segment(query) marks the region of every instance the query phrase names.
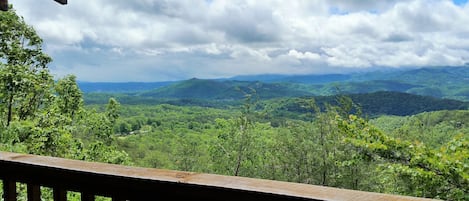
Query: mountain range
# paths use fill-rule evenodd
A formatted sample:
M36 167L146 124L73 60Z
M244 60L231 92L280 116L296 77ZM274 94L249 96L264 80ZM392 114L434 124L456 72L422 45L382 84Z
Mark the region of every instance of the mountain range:
M403 92L411 94L458 100L469 101L469 66L460 66L458 67L435 67L408 69L401 69L361 73L341 74L309 75L278 75L272 74L236 76L231 78L209 79L200 79L194 78L186 80L166 82L143 82L109 83L78 82L80 88L86 93L131 93L138 96L160 98L186 98L227 100L243 98L245 94L255 93L260 99L266 99L279 97L320 96L339 94L347 94L368 93L380 91L386 91Z

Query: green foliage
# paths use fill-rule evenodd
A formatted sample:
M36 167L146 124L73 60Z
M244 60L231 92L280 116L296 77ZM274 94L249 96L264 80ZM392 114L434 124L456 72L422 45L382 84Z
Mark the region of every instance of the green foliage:
M345 96L340 96L335 99L338 103L320 105L313 99L292 99L304 112L302 117L288 117L280 124L273 126L270 122L280 116L270 114L271 111L286 110L283 103L278 105L247 98L243 106L226 110L209 108L167 105L142 105L136 106L122 105L120 121L125 129L136 128L123 134L117 141L120 148L126 151L138 166L162 168L263 178L314 184L361 190L429 197L444 198L442 194L433 194L436 185L423 185L426 181L416 177L406 181L410 176L398 171L399 165L403 161L410 161L411 156L407 147L414 144L401 139L389 144L385 150L379 150L383 143L374 143L376 139L391 139L397 131L400 125L407 125L410 134L405 136L412 140L421 139L426 143L430 142L437 143L423 150L439 150L442 143L449 142L452 135L431 135L424 138L410 135L414 130L418 130L421 124L413 123L418 116L430 128L422 133L434 128L430 125L450 124L464 128L467 120L466 111L443 111L419 114L414 117L389 117L380 121L370 120L382 126L389 124L390 135L385 134L362 118L356 117L368 125L368 128L354 123L349 132L345 132L343 120L348 120L350 113L360 114L360 107ZM365 152L366 148L359 146L361 141L366 141L368 146L384 156L379 156L372 152ZM372 135L363 139L358 138L363 130L373 133L382 133L377 137ZM454 185L447 185L454 191L452 197L461 195L461 191ZM462 167L467 167L467 162L461 161ZM350 137L350 133L355 133L355 138ZM105 107L93 106L99 110ZM432 118L424 117L428 113ZM436 141L433 137L438 137Z
M437 148L443 144L448 142L455 136L462 133L469 133L469 110L455 110L451 111L447 110L440 110L442 111L426 112L415 115L402 117L394 116L383 116L375 119L371 119L370 122L389 135L393 137L409 141L416 141L425 142L426 146L433 148Z
M0 46L0 117L2 122L8 126L13 120L17 119L24 120L35 113L45 102L49 101L49 89L52 83L52 79L48 72L46 65L51 61L51 58L42 52L42 41L33 28L25 23L22 17L16 15L14 9L10 9L9 11L0 13L0 37L1 39Z
M115 100L114 98L110 98L107 106L106 107L106 113L107 117L112 125L113 124L114 124L118 118L119 116L119 109L120 103Z
M241 110L241 114L237 118L226 121L222 120L217 120L217 126L221 132L219 134L216 142L217 146L212 147L211 153L214 160L221 163L216 164L216 172L223 174L227 174L236 176L241 175L250 175L247 173L243 173L243 169L252 164L253 152L252 146L255 141L256 135L253 131L253 114L255 106L252 94L245 94L245 102Z
M30 26L12 10L0 13L0 127L0 150L120 164L281 180L353 189L454 200L468 200L469 173L469 141L467 137L469 130L469 111L456 109L467 109L467 103L449 100L443 100L394 92L379 92L364 94L316 97L298 97L316 93L329 94L383 90L411 91L417 93L438 92L442 96L454 96L453 91L428 80L421 86L395 74L390 74L391 80L373 81L375 85L370 89L362 83L350 85L338 91L335 84L315 85L297 84L202 80L194 79L140 94L87 94L88 99L100 104L86 105L75 76L69 75L54 82L47 68L50 58L42 52L41 45L42 41ZM453 79L456 84L466 83L460 76L468 70L457 68L440 72L447 79ZM403 117L393 116L374 117L381 114L412 115ZM425 77L428 73L425 69L412 72ZM330 77L330 79L362 79L358 77ZM69 198L73 200L79 199L78 193L70 193ZM464 96L465 90L457 87L458 95ZM172 97L172 99L153 99L160 96ZM368 121L361 114L374 118ZM24 186L21 192L24 198ZM376 80L385 78L377 76Z
M104 161L105 162L122 163L130 161L126 154L118 152L113 145L112 129L117 118L118 103L114 100L110 100L110 106L106 114L89 111L83 108L82 93L77 85L75 76L72 75L59 79L55 84L47 68L48 63L52 61L49 56L42 52L42 40L31 26L27 25L22 18L16 14L14 8L0 14L0 129L0 150L46 155L69 158ZM81 131L90 131L85 134L94 135L89 137L93 142L78 138Z
M80 111L78 110L83 106L83 102L82 93L79 88L76 82L76 77L73 75L69 75L59 80L56 84L54 88L57 94L56 104L60 113L71 118L73 118L76 113Z
M339 119L339 127L344 134L348 136L346 142L351 144L359 149L363 157L368 160L379 161L385 161L385 164L399 181L398 185L394 188L400 193L417 196L443 199L448 200L467 200L469 191L469 140L463 135L458 135L449 142L438 149L431 149L420 143L413 143L393 138L386 135L376 128L364 120L353 115L346 119Z

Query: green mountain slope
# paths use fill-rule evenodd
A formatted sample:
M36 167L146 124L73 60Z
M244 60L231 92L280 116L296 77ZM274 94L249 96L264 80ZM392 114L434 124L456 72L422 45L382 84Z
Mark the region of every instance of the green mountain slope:
M212 98L221 94L222 94L232 86L226 83L213 80L206 80L193 78L189 80L179 82L160 88L139 94L144 97L167 98Z
M469 66L463 66L461 67L443 67L423 68L407 70L384 72L373 72L362 74L356 74L347 82L342 82L340 84L345 92L358 93L362 93L371 92L380 86L381 90L390 91L397 91L420 95L469 101ZM325 86L329 88L331 84L329 84ZM384 81L387 85L382 85Z
M246 93L257 95L259 98L264 99L279 97L293 97L310 95L314 95L306 89L299 87L300 84L288 83L266 83L246 81L218 80L196 79L195 78L184 81L139 94L144 97L165 98L176 98L209 99L216 99L220 100L233 99L242 99Z
M320 94L325 95L333 95L339 93L370 93L380 91L406 92L412 89L422 87L418 85L409 84L391 80L371 80L373 81L353 82L348 82L334 83L323 85L320 90Z
M425 112L444 110L450 110L469 109L469 103L461 101L446 99L442 99L426 96L417 95L399 92L380 91L378 92L359 94L351 94L345 95L351 98L354 103L359 106L364 114L370 117L385 115L407 116ZM305 99L314 98L317 104L324 109L325 103L334 105L337 104L337 96L317 96L313 97L303 97L284 99L286 98L267 100L265 104L276 105L275 109L271 111L272 115L279 117L300 118L310 112L301 105Z
M392 70L388 69L363 73L356 73L340 75L314 75L272 76L262 76L264 75L235 77L233 79L239 78L245 80L261 80L271 83L299 83L306 84L311 86L311 93L322 95L333 95L339 92L348 93L367 93L379 91L392 91L405 92L420 95L469 101L469 66L462 66L458 67L434 67L407 69L396 69Z
M406 116L425 112L443 110L451 110L468 109L469 104L466 102L448 99L441 99L428 96L424 96L397 92L385 92L381 91L381 92L362 94L352 94L350 96L354 102L360 105L365 113L373 116L385 114L392 115Z

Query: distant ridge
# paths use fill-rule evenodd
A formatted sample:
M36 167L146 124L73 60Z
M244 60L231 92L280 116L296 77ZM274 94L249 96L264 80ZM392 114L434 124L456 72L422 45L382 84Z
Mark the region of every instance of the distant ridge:
M252 75L236 76L228 79L230 80L249 81L273 82L290 82L299 83L320 84L335 82L346 81L350 79L352 75L344 74L335 74L313 75L285 75L265 74L259 75Z
M443 99L400 92L382 91L376 91L378 92L353 94L343 94L346 96L351 98L353 102L360 107L364 115L370 116L370 117L382 115L389 115L404 116L418 114L423 112L427 112L443 110L465 110L469 109L469 102L460 101L448 99ZM323 107L325 103L335 105L336 103L337 96L315 96L311 97L300 97L294 100L288 101L280 100L279 107L281 110L273 112L278 113L285 113L285 111L295 113L307 113L308 109L300 105L302 99L314 98L317 104Z
M226 80L218 80L198 79L195 78L171 84L157 89L142 93L139 94L144 97L165 98L182 98L208 99L227 100L234 99L236 100L244 98L245 94L253 94L260 98L264 99L280 97L293 97L310 95L314 94L306 90L299 89L295 84L282 83L284 84L260 82L248 81Z
M394 91L441 98L469 101L469 66L460 66L458 67L438 67L386 70L359 73L314 75L279 75L273 74L236 76L231 78L209 79L199 79L195 78L187 80L167 82L134 82L120 83L78 82L80 88L86 93L135 93L148 98L185 98L238 99L243 96L241 92L255 89L260 98L293 97L307 95L333 95L339 93L369 93L379 91Z
M86 93L98 92L99 93L124 93L144 91L152 90L161 87L166 86L174 82L169 81L167 82L86 82L78 81L78 85L83 92Z

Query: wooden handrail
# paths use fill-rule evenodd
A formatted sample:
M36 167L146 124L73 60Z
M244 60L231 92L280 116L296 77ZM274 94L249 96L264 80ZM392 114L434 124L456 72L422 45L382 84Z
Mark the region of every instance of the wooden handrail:
M40 194L39 185L53 188L54 200L66 200L66 191L82 192L82 200L94 200L95 195L110 197L114 200L174 200L178 199L191 200L221 200L225 201L266 200L272 201L277 200L355 200L366 201L387 200L391 201L430 200L422 198L367 192L280 181L190 172L126 166L42 156L4 152L0 152L0 178L3 182L5 201L11 201L16 200L16 182L26 183L28 188L28 200L40 200Z
M67 0L53 0L60 4L64 5L68 3Z
M0 10L3 11L8 11L8 0L0 0ZM68 3L67 0L53 0L60 4L64 5Z

